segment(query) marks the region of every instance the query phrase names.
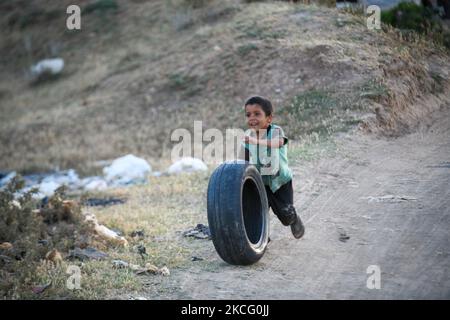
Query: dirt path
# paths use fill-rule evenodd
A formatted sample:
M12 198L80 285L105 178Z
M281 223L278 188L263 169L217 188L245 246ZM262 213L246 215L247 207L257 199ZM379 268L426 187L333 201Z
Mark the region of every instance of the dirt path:
M426 298L450 299L450 287L450 112L446 111L439 112L433 125L427 128L421 128L415 133L396 139L385 140L359 134L347 135L339 138L337 155L311 163L306 163L294 168L295 174L296 205L306 225L306 233L303 239L297 241L291 236L289 228L285 228L271 215L271 242L263 259L255 265L248 267L229 266L216 255L211 241L196 240L196 253L205 260L191 263L189 267L173 271L170 277L152 281L146 285L152 287L145 296L150 299L412 299ZM381 289L367 289L367 268L371 265L377 265L381 271ZM387 195L406 196L405 199L379 199L366 197L378 197Z

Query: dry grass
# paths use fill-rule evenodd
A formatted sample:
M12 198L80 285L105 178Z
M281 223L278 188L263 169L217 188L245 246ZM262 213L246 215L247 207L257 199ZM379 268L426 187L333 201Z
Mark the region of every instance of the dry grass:
M121 230L129 242L129 247L115 247L101 241L92 241L90 245L109 253L109 258L103 261L71 261L65 260L57 264L50 264L42 260L44 255L50 248L43 249L36 243L40 236L39 230L23 230L30 237L21 248L19 241L3 232L2 241L10 241L16 249L25 248L27 255L24 259L10 264L2 265L1 271L2 277L0 284L1 296L10 299L93 299L107 298L120 293L138 292L143 290L143 283L150 277L160 277L156 275L137 275L130 269L114 269L112 260L118 259L140 266L150 263L159 267L166 266L170 269L181 267L189 263L195 246L191 241L208 241L187 239L182 236L182 232L200 223L207 224L206 211L206 191L209 173L198 173L152 179L148 185L123 189L116 189L103 194L92 194L84 196L114 196L126 199L125 204L101 208L97 207L82 208L95 214L100 222L115 230ZM58 224L57 228L59 236L53 235L51 245L58 249L64 257L73 246L74 232ZM66 283L70 275L65 272L70 265L77 265L81 271L81 290L71 290L67 288ZM32 293L32 287L50 283L50 287L41 294ZM132 232L141 229L146 236L140 238L131 236ZM137 250L138 245L145 246L147 255L141 256ZM21 228L37 228L40 224L27 224L22 221ZM7 227L0 223L1 228Z

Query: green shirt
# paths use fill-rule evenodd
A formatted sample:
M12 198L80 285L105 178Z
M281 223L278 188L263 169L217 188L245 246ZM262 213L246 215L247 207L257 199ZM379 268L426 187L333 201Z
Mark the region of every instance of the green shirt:
M253 144L244 143L244 147L249 151L249 162L255 165L261 174L263 181L266 186L269 186L272 192L276 192L281 186L292 180L292 172L288 165L287 148L288 139L285 135L281 127L273 124L270 124L265 134L259 138L270 140L280 137L284 139L284 144L278 148L274 148Z

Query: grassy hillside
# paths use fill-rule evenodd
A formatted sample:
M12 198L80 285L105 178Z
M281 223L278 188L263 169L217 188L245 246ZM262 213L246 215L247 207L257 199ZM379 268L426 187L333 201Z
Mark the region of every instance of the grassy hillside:
M390 27L376 33L368 30L362 17L338 12L334 9L281 2L201 1L144 1L87 0L78 2L82 9L82 30L66 30L65 25L65 10L70 1L24 1L10 6L2 4L7 15L2 15L0 45L2 72L0 76L0 169L29 172L72 167L89 174L96 160L110 159L130 152L149 159L155 167L166 165L171 146L170 133L176 128L193 129L193 120L203 120L204 129L241 127L245 124L241 105L249 95L258 94L269 97L274 103L277 123L285 126L288 134L294 140L313 134L329 134L358 124L365 118L363 127L373 130L381 123L373 122L375 110L384 115L383 126L393 132L404 131L421 115L409 115L403 120L401 110L417 98L441 90L446 84L449 61L444 51L427 42L418 36L415 43L401 39ZM53 55L65 58L66 66L61 77L32 84L24 72L33 63Z

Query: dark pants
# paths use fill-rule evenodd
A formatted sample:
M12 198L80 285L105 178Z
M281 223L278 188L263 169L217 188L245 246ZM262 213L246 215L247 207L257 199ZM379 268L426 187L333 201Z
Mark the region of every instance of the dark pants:
M271 191L270 187L265 186L269 204L269 206L277 217L281 221L283 225L287 226L291 224L295 221L297 213L293 205L293 191L292 180L287 183L283 185L275 192Z

